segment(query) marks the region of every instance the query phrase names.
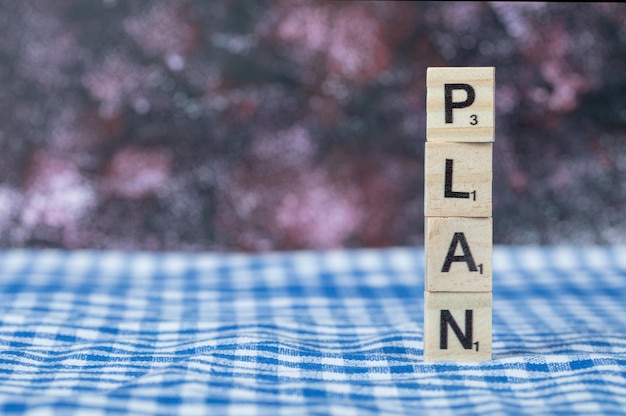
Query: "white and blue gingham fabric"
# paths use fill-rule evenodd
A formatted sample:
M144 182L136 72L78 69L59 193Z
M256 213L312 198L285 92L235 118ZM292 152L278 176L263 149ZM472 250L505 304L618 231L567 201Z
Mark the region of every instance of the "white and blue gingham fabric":
M528 247L524 248L496 247L494 257L493 361L477 363L424 363L422 357L423 333L423 250L410 248L324 252L275 253L262 255L37 251L11 250L0 252L0 414L69 415L129 414L234 415L309 415L526 414L626 414L626 247L562 248Z

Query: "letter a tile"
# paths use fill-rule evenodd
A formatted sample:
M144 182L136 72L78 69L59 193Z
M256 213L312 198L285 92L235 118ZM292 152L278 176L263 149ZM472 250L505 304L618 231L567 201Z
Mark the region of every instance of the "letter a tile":
M424 361L444 361L448 360L461 361L483 361L491 359L492 343L492 296L491 292L481 293L435 293L425 292Z
M427 141L466 142L494 142L494 83L495 67L447 67L445 68L427 68Z
M492 288L492 218L485 218L430 217L425 219L425 246L426 250L425 285L425 290L435 292L490 292Z

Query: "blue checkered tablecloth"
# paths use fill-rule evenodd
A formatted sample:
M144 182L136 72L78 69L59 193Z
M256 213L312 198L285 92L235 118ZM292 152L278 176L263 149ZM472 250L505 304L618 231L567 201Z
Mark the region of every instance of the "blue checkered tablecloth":
M513 414L626 414L626 247L554 248L539 247L495 247L494 256L493 361L478 363L424 363L422 357L423 333L423 250L410 248L319 252L276 253L263 255L38 251L12 250L0 252L0 413L47 415L152 414L211 415L322 415Z

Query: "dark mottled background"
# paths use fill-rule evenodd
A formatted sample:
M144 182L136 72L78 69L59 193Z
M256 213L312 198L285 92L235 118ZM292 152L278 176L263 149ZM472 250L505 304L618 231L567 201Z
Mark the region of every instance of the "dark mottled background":
M425 137L425 73L428 66L496 66L497 127L494 155L494 239L498 244L626 244L626 6L621 4L569 3L430 2L228 1L133 1L38 0L0 2L0 246L172 250L250 250L423 245L423 153Z

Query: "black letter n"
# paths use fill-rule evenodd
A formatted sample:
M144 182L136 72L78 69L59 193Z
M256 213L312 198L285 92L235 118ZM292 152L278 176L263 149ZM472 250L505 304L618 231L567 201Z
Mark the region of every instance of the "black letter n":
M449 310L441 310L440 315L440 349L448 349L448 325L451 327L456 336L459 340L464 349L472 349L473 331L473 310L465 310L465 333L463 333L451 314Z

